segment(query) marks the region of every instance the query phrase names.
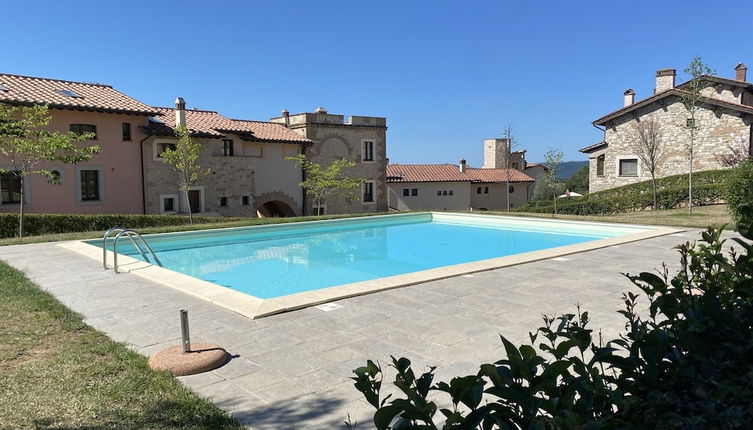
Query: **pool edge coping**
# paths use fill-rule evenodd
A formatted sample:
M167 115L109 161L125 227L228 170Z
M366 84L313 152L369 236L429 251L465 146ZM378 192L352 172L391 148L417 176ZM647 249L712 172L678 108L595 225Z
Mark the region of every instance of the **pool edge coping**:
M687 229L660 226L608 223L613 227L639 228L645 231L612 238L600 239L582 243L453 265L432 269L336 286L269 299L263 299L161 267L152 265L125 255L119 254L119 267L123 273L130 273L197 297L252 319L313 306L332 301L374 293L467 274L485 271L569 255L681 232ZM102 249L82 241L67 241L57 245L102 262ZM588 221L554 220L530 217L534 220L568 224L585 224L598 225L603 223ZM487 217L491 215L456 213L476 217ZM501 215L492 215L496 217L520 220L520 218ZM108 261L113 261L113 252L107 250ZM339 221L333 220L300 222L305 223ZM395 217L403 214L376 216L379 217ZM434 212L424 212L433 216ZM436 214L449 214L444 211Z

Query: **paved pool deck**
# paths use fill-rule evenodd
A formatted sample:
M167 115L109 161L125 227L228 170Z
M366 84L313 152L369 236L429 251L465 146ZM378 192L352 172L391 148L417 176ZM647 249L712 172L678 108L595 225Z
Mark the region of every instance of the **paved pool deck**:
M679 259L675 245L699 238L700 230L692 229L683 232L570 255L441 280L341 300L331 303L254 320L161 284L132 274L117 274L102 269L101 262L51 243L0 247L0 259L25 272L28 277L86 319L88 324L147 356L180 342L179 309L189 309L191 341L219 343L234 356L228 364L211 372L178 378L187 386L229 412L243 424L253 429L339 429L349 414L360 430L372 428L369 420L373 410L352 386L352 370L370 359L380 362L386 370L390 355L410 357L418 374L429 365L437 366L437 381L476 372L479 364L496 361L504 356L499 333L517 342L526 341L528 332L540 326L542 314L575 312L577 302L591 314L591 329L601 328L605 337L615 336L625 325L617 310L622 309L622 292L637 291L621 273L648 271L661 267L662 261L676 269ZM387 371L384 386L388 393L392 372Z

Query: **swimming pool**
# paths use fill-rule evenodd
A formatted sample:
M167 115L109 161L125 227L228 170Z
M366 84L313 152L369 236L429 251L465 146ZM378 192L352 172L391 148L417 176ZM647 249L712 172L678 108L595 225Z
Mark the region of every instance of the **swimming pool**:
M343 285L352 287L341 291L343 297L360 293L351 288L370 284L369 291L393 287L396 278L402 278L402 284L416 283L428 275L430 279L504 266L505 259L513 265L524 254L538 259L556 249L565 253L577 251L586 245L592 248L610 244L615 239L648 237L658 235L659 231L654 227L569 222L498 216L442 213L417 213L259 226L194 232L147 235L146 239L159 257L165 268L266 302L304 296L314 297L314 302L324 301ZM138 259L142 258L131 245L124 241L119 244L119 253ZM101 246L101 241L88 241L93 245Z

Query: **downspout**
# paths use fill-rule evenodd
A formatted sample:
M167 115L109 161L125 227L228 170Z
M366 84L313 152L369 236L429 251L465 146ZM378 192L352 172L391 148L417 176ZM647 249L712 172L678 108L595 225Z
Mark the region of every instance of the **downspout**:
M141 171L141 180L142 196L143 214L146 215L147 213L147 203L145 181L144 154L143 149L143 145L146 140L152 136L147 134L139 143L140 151L141 167L140 165Z

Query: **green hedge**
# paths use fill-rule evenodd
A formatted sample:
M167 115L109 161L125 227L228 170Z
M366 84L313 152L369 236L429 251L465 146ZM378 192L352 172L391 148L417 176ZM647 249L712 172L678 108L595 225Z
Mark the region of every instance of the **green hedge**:
M557 212L562 214L591 215L621 213L641 210L652 207L653 202L652 185L650 180L593 193L581 197L557 200ZM733 171L729 169L697 172L693 174L693 204L698 206L716 203L724 199L725 183ZM657 202L660 209L668 209L677 207L687 202L688 191L686 174L682 174L663 178L657 179ZM516 209L519 212L546 213L554 213L554 203L550 200L530 202Z
M725 196L732 218L736 221L741 220L743 212L753 209L753 178L753 160L749 160L744 161L732 170L730 177L726 183Z
M131 215L109 214L88 215L72 214L24 214L24 234L29 236L36 235L106 230L114 226L119 226L125 228L137 228L171 226L189 224L189 218L185 216L169 215ZM16 237L18 230L18 213L0 213L0 238ZM194 223L215 223L241 220L244 218L205 217L193 217Z

